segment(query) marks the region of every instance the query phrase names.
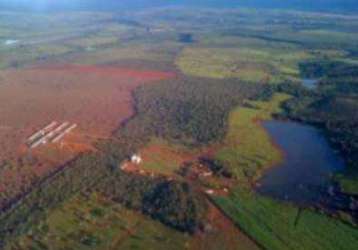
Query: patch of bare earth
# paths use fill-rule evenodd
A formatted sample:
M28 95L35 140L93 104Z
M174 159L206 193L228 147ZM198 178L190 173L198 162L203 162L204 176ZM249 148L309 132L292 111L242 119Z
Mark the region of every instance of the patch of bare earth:
M192 239L191 249L210 250L220 249L227 250L259 250L260 248L250 239L235 226L232 221L223 214L220 210L210 203L208 213L207 222L203 231L196 233L193 240Z
M0 71L0 163L6 160L13 163L5 168L0 168L0 189L2 193L7 191L6 195L0 196L8 196L25 189L29 185L36 179L49 173L57 167L71 159L80 153L95 150L92 145L98 139L108 138L121 122L133 115L133 108L132 91L143 84L152 84L160 80L175 77L174 73L166 72L140 70L111 66L50 65L52 66L38 66L25 69ZM61 143L44 145L30 151L25 144L27 138L36 131L52 121L67 122L78 125L76 129L66 136Z

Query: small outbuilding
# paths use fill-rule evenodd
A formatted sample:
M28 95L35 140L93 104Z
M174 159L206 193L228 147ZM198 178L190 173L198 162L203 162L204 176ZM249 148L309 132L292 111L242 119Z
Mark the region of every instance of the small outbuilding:
M131 162L135 164L141 164L142 163L142 159L140 155L136 154L134 154L131 158Z

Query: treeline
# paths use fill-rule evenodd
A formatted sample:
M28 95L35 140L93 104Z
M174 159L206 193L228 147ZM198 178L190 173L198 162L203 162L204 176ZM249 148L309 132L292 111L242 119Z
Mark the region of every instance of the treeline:
M98 185L95 190L102 193L114 201L122 204L128 208L139 211L166 225L181 231L193 233L200 227L206 214L207 205L203 196L192 188L188 183L175 181L169 181L164 178L150 178L150 177L126 173L117 171L109 178Z
M358 124L358 101L356 98L331 96L320 96L314 97L300 96L288 101L284 106L285 116L291 119L302 121L302 122L314 124L323 128L329 140L335 147L341 151L347 161L348 165L358 174Z
M333 78L340 78L345 77L354 78L358 77L358 65L352 64L342 61L330 60L326 58L321 59L309 60L299 63L299 68L301 73L303 77L310 78L318 78L322 77Z
M6 242L25 232L34 225L44 216L48 210L57 206L73 195L84 190L110 175L109 168L106 168L106 160L99 155L91 154L87 154L79 157L71 162L62 170L48 177L40 183L24 194L16 199L3 210L0 215L0 248L2 248Z
M323 58L324 59L311 60L301 63L300 68L303 75L307 77L317 77L321 78L318 88L314 95L310 94L297 95L296 98L288 102L285 106L286 113L289 117L321 125L324 129L331 143L343 153L348 164L353 172L358 174L358 111L358 65L342 61L336 61Z
M80 157L67 165L66 168L54 175L49 177L22 197L1 213L0 220L0 248L4 247L7 243L30 229L46 216L46 212L53 208L55 208L78 193L83 193L95 191L99 192L131 209L139 211L167 225L179 230L189 232L194 232L202 224L202 220L205 213L206 206L205 201L202 196L191 188L188 184L169 181L163 178L154 178L126 173L113 166L113 160L109 161L105 156L96 154L79 156ZM123 155L123 160L127 157Z
M325 86L319 86L317 90L312 91L308 90L297 84L290 83L286 83L279 86L278 90L295 96L283 105L284 112L283 116L287 118L307 123L313 124L322 128L330 142L335 148L339 150L346 160L348 168L346 175L358 176L358 99L355 93L357 86L346 88L344 92L334 90L331 85L343 87L338 81L331 80L332 84L327 81L324 82Z
M173 80L166 81L153 86L145 86L137 90L134 95L136 106L136 116L125 125L124 128L117 133L117 137L134 137L129 135L134 134L142 138L150 136L157 136L183 144L190 146L209 143L222 138L226 131L229 112L236 106L242 104L245 99L266 99L272 96L273 89L271 86L263 84L243 83L238 80L233 79L221 80L213 80L197 78L181 78Z
M310 60L300 63L299 66L303 77L308 78L320 78L319 89L321 93L333 95L342 94L350 95L351 94L358 94L358 65L345 62L341 61L335 61L324 58L322 59Z

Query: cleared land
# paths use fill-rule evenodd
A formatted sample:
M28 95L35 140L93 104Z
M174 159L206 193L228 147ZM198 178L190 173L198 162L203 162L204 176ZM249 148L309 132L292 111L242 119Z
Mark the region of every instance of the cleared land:
M142 163L137 165L132 163L124 163L128 171L143 171L147 174L161 175L168 176L172 176L178 174L178 172L185 164L198 161L199 157L209 157L214 154L216 149L214 145L204 147L200 148L188 148L182 145L178 144L170 143L166 140L157 138L153 138L146 146L139 150L139 154L142 159Z
M130 69L106 66L89 66L64 65L58 66L37 67L20 70L7 70L1 72L0 97L0 142L0 161L10 162L0 169L1 173L0 198L6 199L12 196L24 187L28 187L37 178L47 174L77 155L82 152L93 151L92 143L98 139L110 137L113 131L126 119L133 115L133 102L131 93L138 86L173 77L172 73L152 71L141 71ZM66 136L64 143L58 144L52 144L29 151L25 144L28 137L43 126L54 120L70 121L77 124L78 128Z
M143 161L140 165L136 165L132 163L127 163L127 169L131 169L139 171L141 170L150 173L157 174L161 174L169 176L173 175L175 172L179 170L183 163L188 162L195 158L195 153L191 152L185 148L180 146L171 145L162 140L154 139L145 147L140 151L140 155Z
M132 90L141 85L158 80L164 79L174 76L170 73L146 71L138 71L130 69L112 67L82 66L70 65L66 66L38 67L21 70L10 70L1 72L2 80L0 87L0 117L2 129L0 135L2 157L12 155L33 131L54 120L67 120L78 124L82 134L92 137L108 137L115 128L125 119L133 114L131 94Z

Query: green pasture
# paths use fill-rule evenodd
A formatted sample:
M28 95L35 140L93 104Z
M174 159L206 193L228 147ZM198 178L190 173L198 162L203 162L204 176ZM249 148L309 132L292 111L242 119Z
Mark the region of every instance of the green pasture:
M39 224L34 226L32 230L12 245L7 248L7 250L48 249L54 250L65 249L77 249L75 250L96 249L110 250L127 249L185 249L186 244L188 244L189 236L169 228L142 215L136 212L128 210L115 203L111 202L98 194L92 194L90 197L78 196L67 202L61 206L49 212L47 218Z
M219 151L216 156L218 160L228 166L235 174L239 181L245 183L249 180L256 178L260 175L260 171L281 161L282 157L280 151L273 146L271 139L265 130L261 125L260 121L271 119L271 115L280 111L280 104L290 97L282 94L278 94L273 97L271 101L265 102L251 102L249 103L251 107L239 107L232 111L229 120L228 132L224 141L223 146Z

